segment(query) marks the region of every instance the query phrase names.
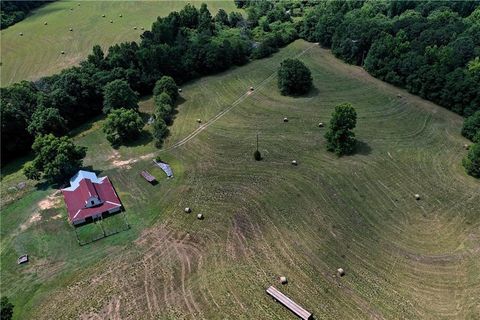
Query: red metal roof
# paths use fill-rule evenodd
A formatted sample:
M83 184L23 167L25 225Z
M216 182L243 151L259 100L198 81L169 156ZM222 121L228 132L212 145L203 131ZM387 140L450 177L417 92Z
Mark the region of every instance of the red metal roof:
M100 178L100 183L97 183L85 178L80 181L77 188L73 190L61 189L65 201L70 221L73 223L79 220L83 220L88 217L94 216L106 212L115 208L120 208L123 206L108 177ZM99 205L88 208L85 206L91 197L96 197L102 202Z

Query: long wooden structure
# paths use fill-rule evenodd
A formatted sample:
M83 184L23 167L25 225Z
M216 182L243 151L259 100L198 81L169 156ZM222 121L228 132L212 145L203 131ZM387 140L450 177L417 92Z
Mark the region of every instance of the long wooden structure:
M155 177L154 177L149 173L146 171L141 171L141 173L140 173L142 177L146 180L151 183L154 183L156 181Z
M272 286L271 286L265 291L277 301L287 308L296 315L300 318L304 320L309 320L313 319L312 314L304 309L274 287Z

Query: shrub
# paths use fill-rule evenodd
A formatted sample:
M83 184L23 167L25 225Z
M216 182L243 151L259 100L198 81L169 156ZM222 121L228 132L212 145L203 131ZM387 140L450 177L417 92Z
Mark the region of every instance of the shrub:
M9 302L8 298L4 296L0 300L0 310L1 320L8 320L12 319L13 314L13 310L14 306Z
M254 153L254 158L257 162L258 161L262 160L262 158L261 154L257 149Z
M480 178L480 143L474 143L470 148L468 153L465 157L462 162L468 174L474 177L479 178Z

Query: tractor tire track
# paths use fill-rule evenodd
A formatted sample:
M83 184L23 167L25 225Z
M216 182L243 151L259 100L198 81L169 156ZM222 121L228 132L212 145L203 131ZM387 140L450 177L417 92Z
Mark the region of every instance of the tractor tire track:
M172 150L182 146L191 140L230 111L244 101L250 96L253 96L258 90L262 88L276 76L276 71L273 71L267 78L262 81L256 86L256 90L252 92L250 90L242 95L230 105L230 106L223 110L203 124L201 125L191 133L181 140L168 147L158 152L164 152ZM299 58L316 45L314 44L301 52L294 56L294 58Z

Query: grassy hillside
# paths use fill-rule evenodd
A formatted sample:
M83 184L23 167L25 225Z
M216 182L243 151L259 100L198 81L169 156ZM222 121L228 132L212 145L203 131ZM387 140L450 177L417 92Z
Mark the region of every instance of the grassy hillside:
M158 16L164 16L174 10L179 11L189 2L199 7L202 2L206 2L213 16L221 7L228 12L236 10L233 0L193 1L174 0L170 1L156 0L158 1L59 1L36 10L29 17L5 30L1 30L1 86L24 80L35 80L43 76L56 73L67 67L77 64L89 54L94 45L99 44L105 49L114 44L125 41L137 41L142 33L141 26L147 31ZM104 19L101 14L107 15ZM62 56L61 51L66 51ZM18 35L22 32L23 36Z
M195 81L183 87L182 98L174 124L163 151L155 151L147 132L137 144L115 150L110 148L101 131L102 118L86 126L76 134L76 143L90 147L85 164L111 178L126 208L126 216L133 229L80 248L67 222L62 200L49 195L54 191L45 187L33 192L30 184L20 191L9 190L9 199L21 198L3 207L1 228L1 262L2 290L15 302L17 319L87 318L236 319L283 319L291 317L290 313L265 295L264 289L273 283L320 319L475 319L480 310L480 183L465 174L460 164L465 140L460 135L461 117L377 80L359 68L343 64L327 51L305 41L297 41L270 58L257 61L225 73ZM360 143L357 154L340 159L325 151L324 129L317 126L320 121L327 123L335 104L352 102L359 116L356 134ZM277 91L275 73L281 60L297 55L311 69L315 88L308 97L294 98L280 96ZM168 181L150 160L158 154L173 166L175 178ZM21 175L11 165L1 187L4 192L22 180ZM140 169L147 169L161 180L158 186L148 185L139 175ZM260 136L260 147L264 160L256 163L252 157L257 131ZM26 252L32 256L32 262L20 267L15 264L16 256ZM142 112L152 111L152 100L141 103ZM277 276L288 276L289 283L284 286L277 284ZM346 276L338 279L334 274L338 267L346 269ZM202 222L195 218L195 213L203 213L205 218ZM182 211L187 205L194 210L190 215ZM256 88L253 94L246 93L251 84ZM296 167L289 164L294 158L300 164ZM415 201L414 193L419 193L423 199Z

